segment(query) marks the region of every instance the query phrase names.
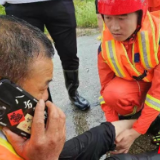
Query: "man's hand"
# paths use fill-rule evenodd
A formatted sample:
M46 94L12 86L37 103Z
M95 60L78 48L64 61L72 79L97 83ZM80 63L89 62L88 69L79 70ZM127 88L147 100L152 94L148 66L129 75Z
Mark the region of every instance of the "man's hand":
M52 103L48 101L47 100L46 105L43 100L40 100L37 105L36 107L32 125L31 134L31 138L29 139L25 139L17 135L6 128L2 129L11 144L19 155L26 160L58 160L59 155L63 148L65 140L65 116L63 112ZM48 110L48 118L46 127L45 129L44 118L44 113L45 105L47 106Z
M116 141L116 151L112 152L113 154L126 153L127 153L132 144L133 144L134 140L140 136L140 133L139 133L132 128L133 129L127 129L122 132L117 136Z

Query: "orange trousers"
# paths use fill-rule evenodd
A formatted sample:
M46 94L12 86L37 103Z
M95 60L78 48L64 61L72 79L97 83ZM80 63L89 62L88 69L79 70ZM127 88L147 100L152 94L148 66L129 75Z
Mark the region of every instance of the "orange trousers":
M110 122L115 121L119 119L118 115L130 115L134 114L142 109L145 99L147 91L148 91L151 85L151 83L140 81L135 81L137 80L130 81L117 77L115 77L108 83L103 91L103 93L102 95L105 102L105 104L102 104L101 107L105 114L106 120Z

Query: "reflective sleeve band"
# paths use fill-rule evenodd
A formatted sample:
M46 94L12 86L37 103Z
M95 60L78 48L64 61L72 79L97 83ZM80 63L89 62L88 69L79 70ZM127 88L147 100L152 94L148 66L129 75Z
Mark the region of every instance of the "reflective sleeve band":
M151 96L152 95L147 94L145 102L146 105L158 111L160 111L160 100Z
M105 104L105 102L102 96L100 96L99 99L101 105L104 104Z

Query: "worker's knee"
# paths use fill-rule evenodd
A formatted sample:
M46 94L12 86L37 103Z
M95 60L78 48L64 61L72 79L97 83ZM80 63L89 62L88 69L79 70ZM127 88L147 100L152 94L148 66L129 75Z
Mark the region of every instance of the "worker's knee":
M106 87L104 91L102 97L103 95L104 101L108 104L106 105L112 106L117 104L118 102L122 101L122 98L123 100L125 93L126 95L125 90L122 94L122 92L120 93L118 89L116 87L111 90L109 90L111 89Z
M107 104L112 106L113 104L122 103L124 102L122 101L128 99L128 95L133 95L133 93L135 94L132 88L138 88L136 83L132 81L128 81L118 77L115 77L114 79L109 82L104 90L102 95L104 99Z

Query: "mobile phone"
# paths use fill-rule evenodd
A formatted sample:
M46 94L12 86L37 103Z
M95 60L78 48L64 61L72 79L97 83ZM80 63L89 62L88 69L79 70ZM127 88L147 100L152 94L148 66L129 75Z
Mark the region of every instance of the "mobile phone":
M1 126L5 126L15 133L19 135L24 137L29 138L31 133L31 126L35 108L38 101L37 99L32 96L24 90L18 86L7 79L4 79L0 80L0 124ZM45 119L44 119L46 122L47 118L47 113L45 110Z

